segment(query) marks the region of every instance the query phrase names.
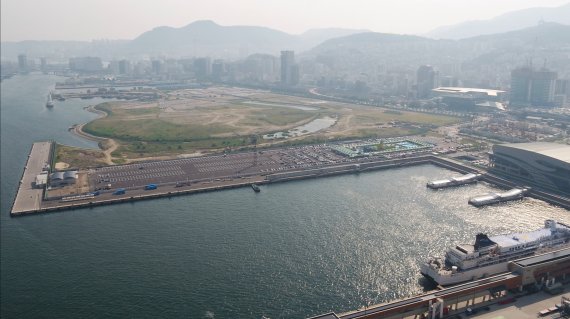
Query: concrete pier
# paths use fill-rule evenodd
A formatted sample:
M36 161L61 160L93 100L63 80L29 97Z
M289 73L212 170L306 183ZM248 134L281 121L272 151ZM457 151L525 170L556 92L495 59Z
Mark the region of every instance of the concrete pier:
M484 173L477 169L447 158L431 155L421 155L396 159L368 158L362 159L348 163L341 163L327 164L304 168L292 168L274 172L266 172L260 168L247 172L242 172L239 179L235 172L231 175L222 175L225 171L221 173L213 172L207 178L195 179L187 179L188 185L179 186L177 181L161 182L149 181L158 185L157 190L145 190L144 185L149 184L141 180L137 185L116 187L124 187L126 194L114 195L112 190L97 190L97 195L78 197L72 201L64 201L62 197L44 197L43 189L34 189L33 185L36 175L40 173L44 164L50 161L52 142L41 142L33 145L11 215L14 216L105 205L163 197L167 197L241 187L248 187L253 183L260 185L265 184L344 174L361 173L369 171L425 164L432 164L465 174L472 173L479 174ZM113 166L113 171L103 173L93 170L94 174L120 174L151 174L159 170L152 165L170 166L169 161L157 161L138 164L130 164L131 168L125 166ZM546 201L566 208L570 206L569 199L542 193L538 194L531 191L529 195ZM481 176L481 180L506 188L516 187L512 182L500 179L495 176L485 173ZM226 156L212 156L213 161L223 160Z
M46 164L49 164L50 160L53 143L51 142L35 142L32 146L20 183L19 188L14 201L11 212L12 215L16 215L32 211L38 211L41 206L43 198L43 188L36 188L34 187L36 176L40 174Z

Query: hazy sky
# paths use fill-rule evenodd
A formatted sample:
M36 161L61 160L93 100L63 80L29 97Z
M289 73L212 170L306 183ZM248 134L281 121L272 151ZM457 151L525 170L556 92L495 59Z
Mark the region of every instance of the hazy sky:
M222 25L256 25L269 27L291 33L300 33L310 28L327 27L360 28L380 32L422 34L436 27L470 20L491 18L506 12L536 6L550 7L565 4L570 0L365 0L151 0L1 0L1 41L43 40L131 39L152 28L163 25L180 27L197 20L212 20Z

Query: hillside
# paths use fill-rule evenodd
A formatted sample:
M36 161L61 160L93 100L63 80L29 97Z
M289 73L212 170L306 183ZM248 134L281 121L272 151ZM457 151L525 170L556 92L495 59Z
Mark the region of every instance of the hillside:
M540 22L552 22L562 24L570 24L570 3L562 6L550 8L532 8L510 12L488 20L469 21L455 25L439 27L427 33L426 36L437 39L462 39L481 35L502 33L525 28L535 26Z

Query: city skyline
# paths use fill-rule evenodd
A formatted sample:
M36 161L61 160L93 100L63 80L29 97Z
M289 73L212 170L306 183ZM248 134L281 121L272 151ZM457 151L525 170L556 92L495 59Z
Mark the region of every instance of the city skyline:
M59 0L48 2L20 1L8 0L2 2L2 29L1 33L2 41L49 40L58 40L133 39L144 32L160 26L181 27L198 20L212 20L221 25L227 26L238 25L253 25L266 27L292 34L299 34L313 28L339 28L364 29L376 32L422 35L438 27L460 23L468 21L489 19L508 12L534 7L554 7L568 3L568 0L528 0L520 1L510 0L498 2L483 1L474 6L464 1L441 0L428 2L415 0L402 1L396 4L380 3L368 0L362 0L350 3L343 1L326 2L321 0L304 3L297 1L278 1L264 2L252 0L243 0L238 3L218 0L202 3L175 0L147 3L143 7L138 1L124 0L118 4L107 0L74 2L69 0Z

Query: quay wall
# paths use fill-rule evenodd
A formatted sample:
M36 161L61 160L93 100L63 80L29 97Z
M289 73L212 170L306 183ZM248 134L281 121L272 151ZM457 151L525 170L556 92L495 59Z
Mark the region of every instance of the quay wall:
M30 156L28 156L26 160L26 162L24 170L22 172L19 182L19 187L17 192L13 199L11 207L11 213L13 216L14 208L16 207L14 207L18 198L18 194L20 191L21 184L23 183L24 177L26 173L27 168L30 160ZM31 154L33 147L33 143L31 147L30 145L30 154Z
M61 203L60 205L45 207L32 211L14 212L11 214L14 216L28 215L32 214L54 212L59 211L93 207L116 204L144 200L184 195L207 192L249 186L253 183L260 184L268 183L262 180L261 181L249 182L243 182L231 184L211 186L192 189L145 194L120 197L109 199L97 200L96 198L90 201L72 202Z
M465 174L470 173L483 173L481 180L491 183L499 187L508 188L518 187L513 182L482 172L477 169L449 159L431 155L422 155L422 156L346 164L271 174L259 175L254 180L244 181L228 182L221 184L171 191L164 191L159 188L156 192L141 195L125 196L109 199L93 199L88 201L60 203L62 205L43 205L39 210L12 212L14 216L90 207L150 199L183 195L249 186L253 183L260 184L266 184L321 177L352 173L358 173L376 170L426 164L431 164ZM561 197L538 191L531 190L528 195L565 208L570 209L570 199Z

